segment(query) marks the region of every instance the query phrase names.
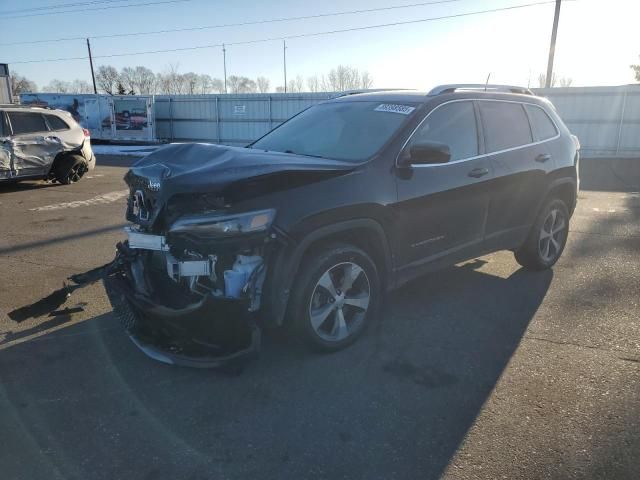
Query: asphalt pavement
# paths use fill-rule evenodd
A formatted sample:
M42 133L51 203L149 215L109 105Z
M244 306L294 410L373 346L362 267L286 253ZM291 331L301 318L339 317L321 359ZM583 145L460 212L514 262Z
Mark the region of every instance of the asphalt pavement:
M4 479L419 479L640 478L640 162L583 161L583 185L565 253L553 270L534 274L520 269L510 252L498 252L414 281L388 298L382 317L355 346L332 355L311 354L283 335L266 334L259 359L237 374L165 366L146 357L129 340L113 315L100 283L75 292L64 306L80 307L77 313L12 320L7 314L21 306L31 306L60 287L69 275L83 272L112 260L124 224L125 188L122 178L131 157L98 157L98 167L76 185L64 186L33 182L0 186L0 477Z

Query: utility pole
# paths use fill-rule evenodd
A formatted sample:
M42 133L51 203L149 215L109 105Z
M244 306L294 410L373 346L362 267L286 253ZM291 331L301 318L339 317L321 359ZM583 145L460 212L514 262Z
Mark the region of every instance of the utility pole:
M556 42L560 11L561 4L561 0L556 0L553 26L548 61L547 71L545 84L545 88L550 88L552 84L553 71L555 50Z
M287 93L287 79L286 60L286 40L283 40L283 56L284 76L284 93Z
M227 81L226 62L226 49L224 44L222 45L223 55L224 75L224 88L225 94L228 93L227 90Z
M87 45L89 58L91 71L92 79L93 84L94 94L97 94L96 82L95 77L93 64L92 60L92 56L89 38L86 39Z

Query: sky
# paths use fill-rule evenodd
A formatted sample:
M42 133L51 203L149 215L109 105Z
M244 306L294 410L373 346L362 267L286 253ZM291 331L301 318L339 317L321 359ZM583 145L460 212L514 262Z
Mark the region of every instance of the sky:
M545 73L554 11L553 3L519 9L425 22L287 40L287 77L322 75L341 63L370 72L376 88L412 88L426 90L441 83L483 83L491 73L491 82L537 86L539 73ZM17 63L34 60L87 56L86 42L80 39L37 44L5 45L14 42L79 37L214 25L422 3L418 0L326 0L319 2L286 0L272 1L241 1L193 0L122 8L137 3L150 3L162 0L106 0L83 6L64 8L68 13L50 14L51 10L25 10L39 7L73 3L85 3L89 0L0 0L0 63L9 63L10 70L33 80L41 88L52 80L91 80L89 63L87 59L33 63ZM106 55L245 41L423 19L532 3L537 0L457 0L445 3L365 13L194 31L113 38L95 38L91 40L95 66L112 65L118 68L143 65L157 72L167 71L170 65L177 65L181 73L190 71L223 78L222 48L218 47L186 51L102 58ZM636 0L563 0L556 49L555 70L559 76L572 78L574 86L616 85L634 83L631 63L640 63L640 38L636 22L640 15L640 2ZM283 83L282 40L274 40L255 44L227 46L227 74L270 78L272 89ZM48 13L36 16L16 17L27 13ZM115 5L119 8L96 9Z

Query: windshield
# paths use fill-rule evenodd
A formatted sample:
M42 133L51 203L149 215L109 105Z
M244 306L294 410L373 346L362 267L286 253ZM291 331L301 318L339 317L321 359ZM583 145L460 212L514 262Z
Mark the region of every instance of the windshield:
M351 161L362 161L372 156L384 145L414 112L416 106L373 102L352 101L354 102L331 102L314 106L296 116L251 145L252 148Z

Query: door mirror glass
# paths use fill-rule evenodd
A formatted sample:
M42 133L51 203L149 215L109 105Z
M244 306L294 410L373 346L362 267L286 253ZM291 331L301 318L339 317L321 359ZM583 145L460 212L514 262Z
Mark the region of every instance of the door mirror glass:
M410 146L410 153L409 164L431 164L446 163L450 161L451 155L449 146L443 143L428 141L419 141Z

